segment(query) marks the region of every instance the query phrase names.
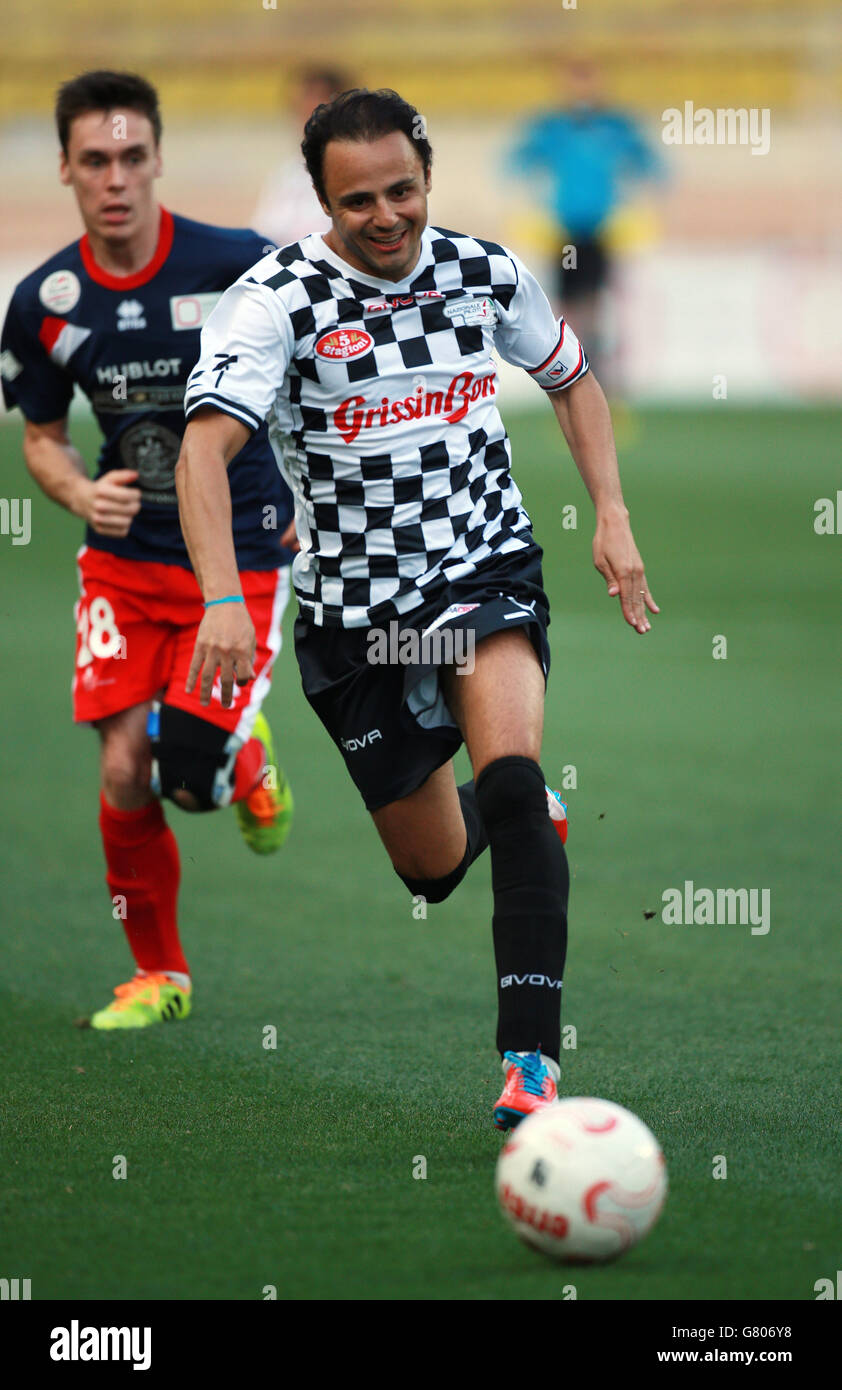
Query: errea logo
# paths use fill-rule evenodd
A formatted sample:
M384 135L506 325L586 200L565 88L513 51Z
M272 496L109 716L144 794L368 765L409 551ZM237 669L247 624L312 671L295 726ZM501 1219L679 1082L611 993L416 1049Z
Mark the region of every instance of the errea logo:
M144 315L144 307L138 300L123 300L117 307L117 326L119 331L141 329L146 329L147 325Z

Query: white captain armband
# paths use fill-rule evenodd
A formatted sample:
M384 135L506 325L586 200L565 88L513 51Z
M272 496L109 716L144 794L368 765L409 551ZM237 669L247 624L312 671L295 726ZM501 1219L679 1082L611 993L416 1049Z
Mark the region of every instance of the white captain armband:
M589 368L589 362L582 346L568 324L562 318L559 322L559 336L553 351L539 366L527 370L529 375L547 392L568 387L585 374Z

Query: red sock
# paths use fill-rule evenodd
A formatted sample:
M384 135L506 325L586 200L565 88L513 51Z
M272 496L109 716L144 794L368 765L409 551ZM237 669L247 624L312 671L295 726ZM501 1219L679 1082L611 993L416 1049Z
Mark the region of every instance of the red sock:
M136 811L122 811L110 806L100 794L100 823L107 866L106 880L113 899L118 898L124 927L133 956L139 968L148 972L176 972L189 974L189 968L183 954L178 933L176 907L180 875L180 863L177 845L158 800Z
M253 736L240 751L234 764L234 787L232 797L232 803L247 797L260 782L266 763L266 751L262 742Z

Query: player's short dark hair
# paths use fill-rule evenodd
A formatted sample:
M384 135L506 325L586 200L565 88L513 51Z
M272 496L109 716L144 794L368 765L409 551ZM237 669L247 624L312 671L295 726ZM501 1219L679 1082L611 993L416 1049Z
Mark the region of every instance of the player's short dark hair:
M417 151L426 176L432 165L432 148L427 138L425 121L415 108L391 89L370 90L359 87L342 93L331 102L318 106L307 121L301 148L310 177L322 201L326 201L323 179L323 161L326 145L333 140L370 142L397 131L404 133Z
M161 140L162 124L157 91L147 80L137 74L107 70L94 70L82 74L64 83L58 90L55 107L55 118L62 150L67 155L71 124L79 116L94 111L110 111L118 107L137 111L148 118L152 126L156 146Z

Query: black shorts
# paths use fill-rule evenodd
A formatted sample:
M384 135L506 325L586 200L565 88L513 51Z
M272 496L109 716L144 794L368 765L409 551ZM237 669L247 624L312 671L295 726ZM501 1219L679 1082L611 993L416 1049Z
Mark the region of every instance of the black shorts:
M305 695L340 751L368 810L374 811L417 790L436 769L451 759L463 741L445 702L438 677L439 667L452 664L470 671L474 646L492 632L525 626L547 677L550 661L548 638L549 606L543 587L540 547L533 543L527 550L498 557L482 565L475 573L442 587L433 600L381 628L318 627L300 616L295 622L294 641Z
M576 248L576 267L565 266L563 253L558 272L558 293L563 305L567 305L581 298L599 292L607 282L609 271L609 259L602 240L596 235L571 235L568 243Z

